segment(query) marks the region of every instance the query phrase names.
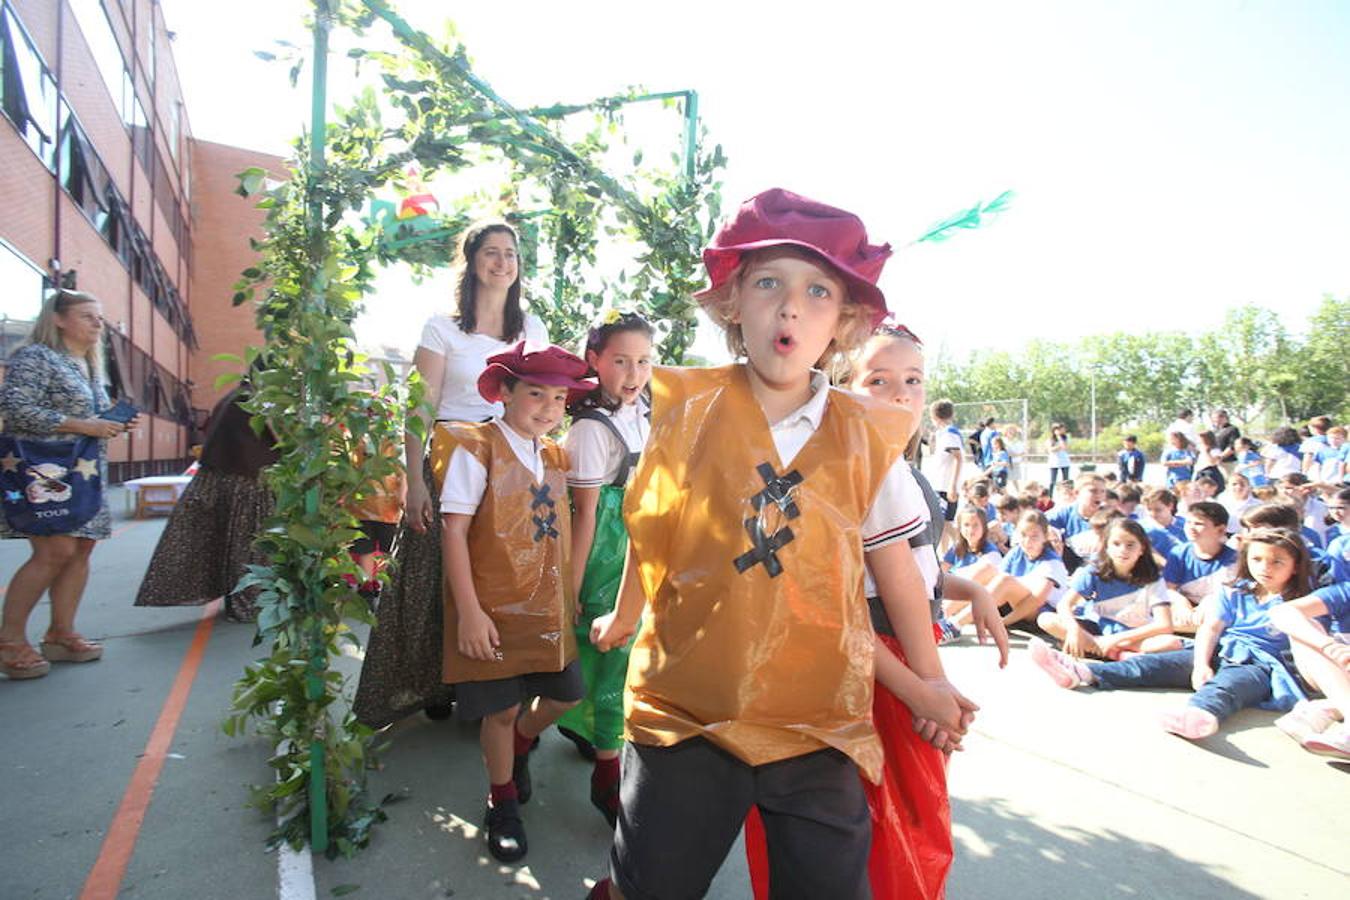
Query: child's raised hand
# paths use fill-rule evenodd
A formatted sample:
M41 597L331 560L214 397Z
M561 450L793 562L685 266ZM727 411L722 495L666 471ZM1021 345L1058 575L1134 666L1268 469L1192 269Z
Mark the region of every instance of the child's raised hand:
M622 622L618 617L617 612L610 612L593 620L590 634L590 638L593 645L602 652L606 652L625 643L632 635L636 629L634 625Z
M1208 664L1196 664L1193 668L1191 679L1192 687L1194 690L1198 691L1209 681L1214 677L1214 670Z
M484 661L501 660L500 639L495 624L489 616L480 610L476 615L461 616L459 623L458 638L458 648L460 653L472 659Z

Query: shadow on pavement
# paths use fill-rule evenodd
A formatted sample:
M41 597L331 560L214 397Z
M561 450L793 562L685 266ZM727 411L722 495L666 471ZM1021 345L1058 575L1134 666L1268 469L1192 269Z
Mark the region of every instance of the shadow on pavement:
M1180 857L1164 846L1127 837L1107 827L1096 833L1072 827L1046 828L1029 820L1002 799L979 801L953 800L953 815L957 860L948 883L948 897L994 897L1004 900L1052 897L1089 897L1100 898L1153 896L1241 900L1259 897L1238 887L1212 868ZM1101 810L1101 821L1110 821L1110 810Z

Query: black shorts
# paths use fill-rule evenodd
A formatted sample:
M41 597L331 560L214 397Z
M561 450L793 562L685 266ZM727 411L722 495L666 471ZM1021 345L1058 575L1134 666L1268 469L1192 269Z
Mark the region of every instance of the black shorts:
M702 897L734 844L752 804L759 808L767 837L772 898L779 900L831 898L841 900L870 897L867 869L871 835L870 815L859 772L852 760L834 748L760 766L751 766L702 738L692 738L666 748L626 743L622 752L619 820L611 853L611 876L628 900L679 900Z
M537 696L564 702L576 702L585 696L585 688L579 662L575 659L559 672L531 673L499 679L484 681L462 682L455 685L455 714L458 719L466 721L478 720L487 715L505 710Z
M958 504L944 492L938 491L936 493L942 504L943 514L943 520L947 522L954 522L956 517Z
M396 524L370 520L362 520L358 523L363 536L353 542L350 549L352 553L359 555L365 555L378 552L391 554L397 528Z

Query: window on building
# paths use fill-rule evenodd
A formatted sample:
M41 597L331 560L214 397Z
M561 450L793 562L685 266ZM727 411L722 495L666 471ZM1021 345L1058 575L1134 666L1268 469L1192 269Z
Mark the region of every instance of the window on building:
M9 4L4 2L0 7L0 107L24 140L49 170L55 171L55 160L57 117L57 91L55 82Z
M157 75L157 44L158 32L156 18L156 11L153 7L149 10L148 58L145 62L147 80L153 95L155 82Z
M114 32L100 0L69 0L69 4L111 98L120 111L124 110L123 78L126 64Z
M0 285L4 285L4 290L0 292L0 362L7 358L28 336L40 310L48 280L42 270L6 242L0 239Z
M165 139L170 151L170 155L176 164L179 160L180 152L179 144L181 131L181 111L182 103L174 102L166 115Z
M116 189L106 168L93 150L83 130L65 102L61 106L62 121L60 132L59 154L61 162L62 187L100 233L104 233L111 210L109 197L117 197Z
M153 177L153 161L155 153L150 125L142 105L136 96L134 84L130 76L124 74L124 100L122 110L123 121L131 136L133 153L140 162L148 177Z

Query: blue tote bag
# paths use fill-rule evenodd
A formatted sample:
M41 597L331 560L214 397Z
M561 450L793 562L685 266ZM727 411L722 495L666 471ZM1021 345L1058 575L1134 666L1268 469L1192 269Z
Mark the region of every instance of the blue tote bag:
M24 534L39 536L66 534L76 530L96 516L101 507L102 485L99 468L99 440L88 436L72 440L52 441L24 440L0 434L0 497L6 519L11 529Z

